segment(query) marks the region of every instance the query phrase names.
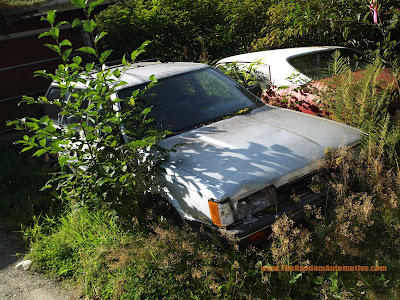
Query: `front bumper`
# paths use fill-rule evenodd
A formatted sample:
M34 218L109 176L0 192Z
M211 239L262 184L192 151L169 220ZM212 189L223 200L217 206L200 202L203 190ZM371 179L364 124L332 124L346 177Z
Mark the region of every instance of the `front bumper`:
M312 204L321 205L327 198L328 192L329 191L325 190L318 193L312 193L305 195L301 197L299 203L292 205L287 203L277 206L277 212L270 213L266 212L258 216L254 216L254 220L250 223L239 222L235 224L228 226L225 231L227 236L231 237L235 240L241 241L246 239L262 231L267 229L275 222L277 218L283 216L281 215L286 214L292 218L295 219L301 218L303 211L304 206L308 204Z
M328 195L328 191L327 189L317 193L309 193L301 197L299 203L295 204L286 202L278 205L276 212L265 212L255 216L252 222L248 223L241 221L223 228L213 225L209 225L196 221L188 221L188 222L194 230L205 233L205 236L211 237L214 241L218 240L224 244L229 241L231 241L240 245L258 244L265 240L271 232L271 226L276 220L278 218L285 214L289 216L296 221L300 220L303 216L303 210L304 206L313 204L321 207L327 200Z

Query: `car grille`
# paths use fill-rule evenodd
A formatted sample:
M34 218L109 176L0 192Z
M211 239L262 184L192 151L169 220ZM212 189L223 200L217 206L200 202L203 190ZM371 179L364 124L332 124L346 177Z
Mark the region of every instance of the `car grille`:
M314 172L307 175L290 182L276 189L276 194L278 199L278 203L283 204L291 201L298 202L296 201L305 195L313 192L311 187L315 182L319 176L318 172Z

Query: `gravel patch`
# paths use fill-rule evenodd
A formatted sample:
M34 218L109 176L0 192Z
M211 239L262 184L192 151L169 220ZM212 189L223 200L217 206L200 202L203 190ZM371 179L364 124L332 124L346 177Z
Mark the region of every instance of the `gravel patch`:
M22 258L19 259L15 254L23 252L19 241L14 235L8 233L4 230L0 229L0 299L5 300L11 299L26 300L72 300L77 299L73 294L73 293L61 287L61 284L57 281L45 278L40 274L34 272L21 270L16 270L15 267Z

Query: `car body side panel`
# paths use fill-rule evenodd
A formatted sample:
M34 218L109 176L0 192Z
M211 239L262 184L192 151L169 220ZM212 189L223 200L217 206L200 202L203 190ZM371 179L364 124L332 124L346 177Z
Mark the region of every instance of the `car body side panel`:
M201 180L183 170L174 168L158 174L156 181L158 185L158 192L173 205L182 218L206 223L207 224L212 224L211 216L208 203L208 199L227 199L226 194L212 186L206 184Z

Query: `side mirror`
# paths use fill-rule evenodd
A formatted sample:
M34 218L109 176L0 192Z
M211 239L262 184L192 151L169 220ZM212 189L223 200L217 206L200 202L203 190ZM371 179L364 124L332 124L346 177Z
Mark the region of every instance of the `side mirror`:
M249 86L248 89L249 90L255 95L258 97L262 94L262 90L260 84L254 84L256 85Z

